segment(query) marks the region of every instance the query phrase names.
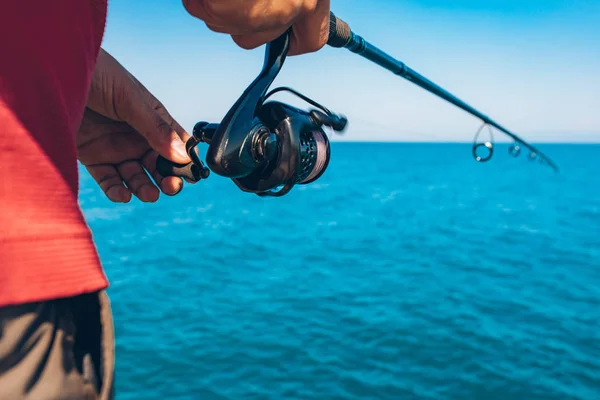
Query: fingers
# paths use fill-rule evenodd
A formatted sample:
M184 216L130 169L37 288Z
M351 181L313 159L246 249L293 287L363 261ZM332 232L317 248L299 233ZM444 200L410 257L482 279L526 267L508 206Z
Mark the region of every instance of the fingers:
M232 35L233 41L240 47L246 50L251 50L259 47L264 44L274 40L278 37L286 31L284 30L276 29L274 30L269 30L267 31L249 35Z
M294 25L292 29L292 36L288 55L292 56L304 54L318 51L326 45L329 36L330 14L330 0L319 0L314 12L306 14L303 18L299 19Z
M158 157L158 153L153 151L149 151L142 159L142 164L153 178L157 185L161 188L162 192L170 196L172 196L180 193L183 188L183 182L182 178L176 177L164 177L157 171L156 166L156 161Z
M100 165L96 166L90 166L86 167L89 173L98 184L109 199L114 202L121 203L128 203L131 199L132 195L129 189L125 187L121 177L115 167L110 165Z
M140 163L136 161L127 161L118 165L117 169L121 177L131 192L143 202L154 202L158 200L159 194L159 190L152 182L144 169Z
M86 166L87 170L103 191L109 200L119 203L128 203L134 194L141 202L156 202L159 197L159 190L147 174L146 169L164 194L171 196L178 194L183 188L183 180L178 177L162 177L156 169L156 160L159 154L153 151L149 151L142 159L142 164L135 160L127 161L116 166L110 165L102 165Z
M297 0L293 1L265 0L183 0L184 8L193 16L205 22L210 29L214 28L223 33L240 35L245 34L252 34L268 30L280 29L282 32L304 13L313 12L317 0Z
M156 169L156 161L159 154L172 161L180 163L192 162L185 149L185 143L191 136L183 128L168 112L164 106L142 85L138 84L135 89L121 104L122 118L126 124L139 134L139 138L147 142L145 146L138 143L138 147L151 147L139 159L131 160L120 163L112 171L112 181L116 182L118 176L126 185L129 192L129 201L132 193L143 202L154 202L158 200L160 192L156 185L158 185L164 194L171 195L177 194L182 190L183 182L181 178L175 177L162 177ZM105 191L110 200L119 201L120 197L109 197L109 193ZM156 186L147 174L146 169L153 179Z
M181 163L187 163L191 161L186 151L185 144L180 135L171 125L169 122L165 121L151 105L148 101L144 101L140 99L131 99L133 100L128 109L125 121L145 138L150 146L161 155L174 162Z
M184 6L188 13L204 21L208 28L216 32L230 34L237 45L245 49L253 49L273 40L282 34L292 25L293 34L289 54L296 55L314 52L321 49L327 42L329 31L330 0L289 0L285 1L269 0L182 0Z

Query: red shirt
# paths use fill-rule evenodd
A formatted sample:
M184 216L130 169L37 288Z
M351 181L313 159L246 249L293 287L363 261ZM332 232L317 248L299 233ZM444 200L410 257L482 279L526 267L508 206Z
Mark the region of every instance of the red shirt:
M74 137L79 126L86 103L89 86L104 32L107 7L106 0L71 0L45 1L3 0L0 9L0 306L76 295L106 288L108 283L100 263L91 235L78 204L78 172Z

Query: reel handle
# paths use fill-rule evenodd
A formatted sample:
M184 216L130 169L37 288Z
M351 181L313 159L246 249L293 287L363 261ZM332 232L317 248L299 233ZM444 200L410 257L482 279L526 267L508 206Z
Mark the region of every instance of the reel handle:
M203 163L199 156L196 148L201 142L210 143L215 130L218 128L219 124L210 124L203 121L196 124L193 131L193 135L186 143L186 151L192 161L186 164L182 164L171 161L160 155L157 159L156 164L157 171L164 177L173 176L182 178L191 183L195 183L210 176L210 171Z
M192 162L185 164L181 164L173 162L161 156L159 156L156 162L156 167L161 176L166 177L172 176L184 178L187 182L195 183L203 179L208 178L210 171L206 168L203 169Z

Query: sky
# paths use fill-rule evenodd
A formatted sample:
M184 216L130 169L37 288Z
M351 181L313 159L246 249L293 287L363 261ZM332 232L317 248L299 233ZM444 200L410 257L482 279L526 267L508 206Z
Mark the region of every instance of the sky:
M350 24L353 31L525 139L534 142L600 142L600 1L521 0L452 0L331 0L332 12ZM264 47L248 50L239 49L228 35L211 32L203 22L187 14L180 0L141 1L137 0L110 0L103 46L147 87L188 131L199 121L219 122L262 67ZM334 111L348 116L349 123L345 135L332 138L339 141L471 141L481 122L467 113L413 84L346 50L326 47L317 52L288 58L273 86L290 86ZM309 106L286 94L278 94L276 98L304 108ZM495 141L502 141L502 134L498 133Z

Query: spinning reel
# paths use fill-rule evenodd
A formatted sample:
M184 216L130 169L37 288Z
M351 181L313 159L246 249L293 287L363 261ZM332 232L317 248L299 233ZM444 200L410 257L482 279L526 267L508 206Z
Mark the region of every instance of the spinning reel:
M290 88L281 87L266 93L283 66L289 49L290 41L290 30L266 45L264 62L262 70L231 108L220 123L199 122L195 125L192 136L185 145L192 162L185 164L176 164L159 155L157 169L162 176L179 176L193 183L208 178L211 170L217 174L232 179L241 190L263 196L279 197L287 194L297 184L302 185L312 183L321 177L330 162L330 142L323 128L327 127L341 133L347 125L347 118L334 113L312 100ZM278 101L265 102L271 95L283 91L289 91L316 108L308 112ZM198 156L197 147L201 142L209 145L206 157L207 168Z

